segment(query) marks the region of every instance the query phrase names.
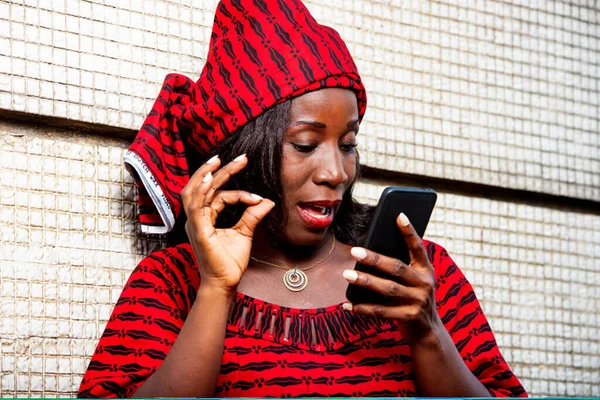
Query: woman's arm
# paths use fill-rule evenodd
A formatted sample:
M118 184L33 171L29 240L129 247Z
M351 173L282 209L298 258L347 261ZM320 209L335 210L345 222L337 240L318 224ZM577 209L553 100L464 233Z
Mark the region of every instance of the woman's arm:
M196 300L176 341L160 368L151 376L135 394L136 397L208 397L213 395L221 363L228 313L241 278L248 265L254 231L259 223L274 206L273 202L243 191L219 191L229 178L245 167L248 161L243 154L219 170L220 160L215 156L197 170L181 193L187 217L186 231L200 268L201 283ZM238 223L230 229L216 229L215 224L219 214L227 205L242 203L248 206Z
M233 292L220 290L200 282L198 271L190 245L185 244L155 252L142 260L132 273L114 309L87 369L79 391L79 397L197 397L213 395L222 359L224 338L230 306L234 298Z
M230 292L216 288L212 288L207 285L201 285L196 299L187 317L186 321L169 353L157 371L149 377L143 385L135 393L133 397L208 397L213 395L221 363L228 312L234 297Z
M244 191L219 191L228 179L246 166L248 160L243 154L219 170L220 160L214 157L198 169L181 193L187 218L186 229L193 256L187 248L165 249L163 258L152 254L136 268L119 299L82 382L79 395L83 397L134 396L145 397L199 397L212 396L221 364L228 313L240 280L248 265L254 232L259 223L274 206L273 202ZM226 206L243 202L247 207L236 225L226 229L216 229L215 225L218 215Z
M200 305L200 300L197 296L200 282L192 251L189 245L179 245L154 252L142 260L134 270L126 283L101 336L84 376L77 397L105 398L110 397L131 397L152 374L159 369L169 354L180 333L184 330L186 318L192 321L192 315L198 308L194 304ZM199 329L220 329L217 325L211 324Z
M495 395L526 395L519 381L512 373L501 356L490 328L471 287L443 248L429 242L428 252L406 217L402 214L397 219L398 227L402 232L409 248L411 262L407 265L400 261L360 248L352 248L352 255L357 261L374 267L395 278L394 281L355 271L344 271L344 277L351 282L390 297L390 303L385 305L373 304L344 305L346 308L362 314L395 319L402 334L408 339L411 346L417 386L420 396L437 397L488 397L491 393Z
M419 391L419 395L423 397L489 397L490 393L472 372L468 369L448 333L441 322L428 337L422 338L418 343L414 343L411 347L417 387Z

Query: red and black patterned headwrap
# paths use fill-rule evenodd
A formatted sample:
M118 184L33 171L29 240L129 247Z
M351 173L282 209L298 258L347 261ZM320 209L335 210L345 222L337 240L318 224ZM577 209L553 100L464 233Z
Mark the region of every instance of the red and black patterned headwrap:
M125 157L126 164L134 173L139 191L140 218L143 233L165 233L171 230L183 208L180 193L190 178L184 146L196 150L201 158L248 122L279 102L313 91L328 87L348 88L356 92L360 119L364 115L366 108L366 93L355 64L343 41L334 29L318 24L300 0L222 0L217 7L207 60L199 80L195 83L188 78L178 74L169 74L151 111Z

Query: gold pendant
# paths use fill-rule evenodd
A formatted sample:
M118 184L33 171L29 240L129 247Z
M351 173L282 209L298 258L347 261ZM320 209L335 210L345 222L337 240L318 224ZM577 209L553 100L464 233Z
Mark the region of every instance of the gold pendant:
M291 269L286 272L283 278L283 282L287 289L291 291L295 291L295 292L303 290L307 286L308 280L306 275L303 271L299 270L297 266L293 269Z

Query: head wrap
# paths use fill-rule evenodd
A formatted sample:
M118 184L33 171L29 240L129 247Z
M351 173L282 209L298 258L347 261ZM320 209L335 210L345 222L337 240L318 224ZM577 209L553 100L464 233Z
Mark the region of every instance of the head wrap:
M189 180L189 173L186 152L195 151L198 157L204 157L247 122L255 118L273 105L308 92L330 87L347 88L356 92L360 119L364 115L366 108L366 93L355 64L343 41L334 29L318 24L300 0L222 0L217 7L207 60L199 80L195 83L185 76L174 74L167 75L157 100L125 157L125 163L137 181L140 218L143 233L165 233L171 230L182 209L181 191Z

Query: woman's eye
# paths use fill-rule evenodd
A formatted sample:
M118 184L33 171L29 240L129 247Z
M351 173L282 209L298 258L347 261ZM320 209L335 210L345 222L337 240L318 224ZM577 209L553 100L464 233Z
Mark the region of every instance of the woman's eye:
M357 143L342 143L341 145L341 149L344 151L349 153L354 152L357 146Z
M298 151L306 153L312 152L316 147L315 145L306 145L302 144L292 143L292 146Z

